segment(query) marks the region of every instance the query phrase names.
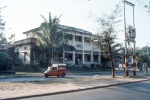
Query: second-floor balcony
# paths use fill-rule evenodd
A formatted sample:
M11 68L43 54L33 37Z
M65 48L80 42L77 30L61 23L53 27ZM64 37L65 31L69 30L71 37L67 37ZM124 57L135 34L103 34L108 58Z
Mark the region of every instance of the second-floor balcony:
M36 42L36 38L26 38L28 39L18 40L20 41L15 41L15 45L19 45L26 44L35 43Z

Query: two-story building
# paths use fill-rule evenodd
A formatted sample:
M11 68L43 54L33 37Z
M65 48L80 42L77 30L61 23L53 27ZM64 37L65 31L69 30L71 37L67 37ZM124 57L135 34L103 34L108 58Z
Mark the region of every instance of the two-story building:
M76 51L65 51L61 52L55 51L54 53L53 60L54 58L54 63L65 63L77 65L82 64L100 64L101 62L101 54L100 47L96 45L95 45L90 41L93 37L92 33L84 30L82 29L75 28L73 27L68 27L74 29L65 33L66 34L71 34L72 36L73 37L68 39L68 43L76 48ZM25 34L26 34L26 39L25 39L18 41L15 42L16 48L15 47L16 59L16 63L18 62L22 62L22 64L30 64L30 65L34 62L39 62L42 56L42 59L46 58L47 56L40 51L36 45L37 42L36 38L33 33L36 32L42 32L39 27L34 29L24 32L22 33ZM61 25L60 29L61 28L65 28L69 26L67 26ZM63 54L65 58L63 60Z

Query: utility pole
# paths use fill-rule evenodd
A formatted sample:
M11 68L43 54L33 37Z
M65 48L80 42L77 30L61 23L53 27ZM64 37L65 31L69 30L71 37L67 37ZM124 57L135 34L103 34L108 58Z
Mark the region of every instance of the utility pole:
M125 66L126 76L129 76L128 67L128 59L129 55L127 53L127 42L130 43L130 42L133 43L133 54L132 58L133 72L133 76L137 75L136 74L136 62L135 57L136 59L135 52L135 46L136 40L135 42L136 32L135 28L134 15L134 6L136 6L132 3L125 0L124 1L124 26L125 40ZM128 28L128 32L126 32L126 28L127 30L126 25L126 15L125 6L126 4L132 7L133 7L133 26L129 26Z
M148 41L147 43L147 52L148 64L149 62L149 52Z

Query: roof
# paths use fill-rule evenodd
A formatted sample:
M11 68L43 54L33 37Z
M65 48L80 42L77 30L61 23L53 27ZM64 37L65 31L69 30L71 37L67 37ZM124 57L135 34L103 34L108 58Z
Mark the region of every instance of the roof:
M35 28L24 32L23 33L23 34L27 34L27 33L36 31L40 30L40 27Z
M92 35L92 33L88 31L81 29L73 27L62 25L61 24L60 28L70 28L70 30L72 30L74 32L79 32L80 33Z
M92 33L88 31L81 29L73 27L62 25L60 25L60 29L66 28L70 28L70 31L77 32L84 34L92 35ZM35 28L24 32L22 33L24 34L28 34L26 33L38 31L40 30L40 27Z

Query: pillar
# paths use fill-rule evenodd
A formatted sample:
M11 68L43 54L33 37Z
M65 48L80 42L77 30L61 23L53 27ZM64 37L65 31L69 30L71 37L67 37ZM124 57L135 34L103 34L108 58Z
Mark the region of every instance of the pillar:
M134 49L132 58L133 70L133 76L136 76L136 62L135 49L135 40L134 43L134 47L133 51Z
M84 54L84 33L82 36L82 63L84 64L85 63Z
M73 63L75 66L75 52L73 52Z
M125 66L126 76L129 76L128 67L128 56L129 55L125 54Z
M74 50L73 55L73 63L75 66L75 54L76 52ZM73 45L75 48L75 34L73 34Z
M93 63L93 51L91 49L91 63Z

